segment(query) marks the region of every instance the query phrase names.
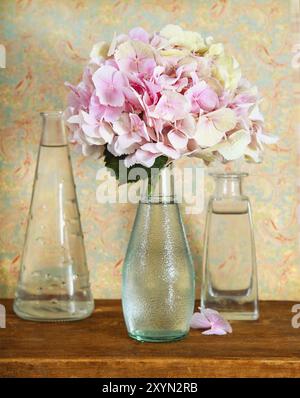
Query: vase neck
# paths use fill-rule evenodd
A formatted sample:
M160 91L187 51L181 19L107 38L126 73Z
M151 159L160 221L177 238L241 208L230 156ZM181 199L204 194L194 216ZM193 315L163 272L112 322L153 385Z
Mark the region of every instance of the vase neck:
M42 130L41 145L46 146L63 146L67 145L67 140L63 118L63 111L54 111L52 112L45 112L41 113L43 124Z
M218 198L226 198L239 197L243 196L243 178L248 175L245 173L219 173L211 175L215 178L215 189L214 196Z
M175 200L175 186L174 179L173 168L172 164L167 167L165 167L148 179L147 186L144 191L145 193L142 199L142 202L151 203L173 203Z

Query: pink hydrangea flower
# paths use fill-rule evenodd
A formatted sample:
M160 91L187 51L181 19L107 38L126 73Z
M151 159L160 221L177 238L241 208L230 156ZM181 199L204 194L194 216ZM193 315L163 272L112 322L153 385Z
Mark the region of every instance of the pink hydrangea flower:
M114 35L111 42L100 41L94 45L90 54L90 61L84 70L81 82L77 85L66 84L70 91L68 98L67 122L72 134L72 140L85 155L94 154L102 155L106 149L116 157L125 158L124 162L127 167L138 164L151 168L158 157L163 156L172 161L186 155L202 157L206 163L215 159L225 162L244 157L259 162L264 144L272 144L277 140L264 132L264 121L259 109L261 99L256 88L242 77L239 65L235 59L226 53L222 44L214 42L212 38L203 38L199 33L188 31L174 25L168 25L159 32L149 33L140 27L131 29L128 34Z

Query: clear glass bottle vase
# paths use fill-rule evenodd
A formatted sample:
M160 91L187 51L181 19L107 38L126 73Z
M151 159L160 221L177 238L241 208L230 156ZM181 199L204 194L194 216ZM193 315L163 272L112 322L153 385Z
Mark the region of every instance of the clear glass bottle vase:
M168 167L162 171L156 184L162 188L151 192L139 202L123 268L122 301L124 315L129 336L139 341L158 342L164 342L182 339L188 334L194 306L194 268L180 213L179 207L173 191L172 184L166 184Z
M94 304L91 292L83 238L71 163L62 115L62 112L51 112L41 114L43 119L43 127L35 175L31 202L21 264L20 274L14 302L14 310L17 315L24 319L40 321L61 321L78 320L88 317L94 309Z
M254 320L259 318L257 281L256 256L250 203L248 197L243 194L242 187L243 178L247 176L247 173L217 173L212 175L215 179L215 193L211 196L208 206L205 232L203 262L203 269L201 299L201 307L210 308L217 310L230 320Z

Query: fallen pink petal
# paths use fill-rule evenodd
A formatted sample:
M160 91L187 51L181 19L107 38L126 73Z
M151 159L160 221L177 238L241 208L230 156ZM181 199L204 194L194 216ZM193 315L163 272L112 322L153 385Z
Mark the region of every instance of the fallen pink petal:
M205 308L199 308L199 312L195 312L192 317L190 325L192 329L208 329L201 333L207 335L224 335L228 333L232 333L232 328L228 321L223 318L216 310Z

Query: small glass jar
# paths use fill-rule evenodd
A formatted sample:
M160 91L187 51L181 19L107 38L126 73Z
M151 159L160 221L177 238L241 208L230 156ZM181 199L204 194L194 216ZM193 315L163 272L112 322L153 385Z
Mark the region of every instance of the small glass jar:
M215 191L209 201L206 222L203 261L203 269L201 299L201 306L205 308L211 308L221 312L225 318L232 320L254 320L259 318L256 257L252 218L249 198L243 194L242 187L243 179L249 174L243 173L216 173L211 175L215 178Z

